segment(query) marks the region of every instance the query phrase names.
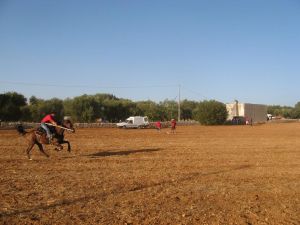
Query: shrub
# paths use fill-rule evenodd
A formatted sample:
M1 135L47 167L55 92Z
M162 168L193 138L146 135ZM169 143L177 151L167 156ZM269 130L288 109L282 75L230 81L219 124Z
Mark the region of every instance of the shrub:
M227 118L227 114L226 105L220 102L213 100L209 100L211 101L204 101L199 103L197 107L193 112L193 116L195 120L199 121L201 124L206 125L217 125L224 124Z

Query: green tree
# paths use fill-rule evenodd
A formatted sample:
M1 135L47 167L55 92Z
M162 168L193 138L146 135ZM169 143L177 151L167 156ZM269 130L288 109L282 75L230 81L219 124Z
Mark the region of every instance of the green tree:
M294 107L291 111L290 113L291 117L291 118L296 119L300 119L300 102L297 102Z
M71 114L72 117L75 121L80 122L93 122L95 121L97 116L95 114L95 108L97 104L97 103L93 97L88 95L81 95L83 96L75 97L73 100L70 106Z
M67 116L70 116L72 119L73 111L73 100L69 98L68 98L64 100L63 103L64 114Z
M42 108L44 104L44 100L42 99L36 98L35 96L31 96L29 100L29 104L28 106L30 114L31 120L34 122L40 122L45 113L44 113Z
M220 102L213 100L209 100L211 101L206 101L200 102L196 108L193 112L193 118L201 123L201 124L206 125L217 125L224 124L227 118L227 114L226 105Z
M57 98L53 98L49 100L45 100L36 98L37 97L32 96L29 101L28 109L25 108L24 110L29 111L31 115L30 118L35 122L40 122L41 119L46 115L52 112L56 112L56 117L57 121L62 120L64 113L64 108L63 101Z
M165 116L161 106L158 104L152 101L148 100L149 101L143 101L137 102L137 109L141 114L139 115L144 116L148 116L149 120L155 121L156 120L163 120Z
M185 120L189 120L193 119L193 112L196 108L198 104L198 102L186 100L186 99L182 101L180 105L181 105L181 119Z
M42 109L44 113L42 116L43 116L52 112L56 112L56 119L59 121L63 119L64 113L63 101L60 99L56 98L52 98L52 99L44 101L43 107Z
M159 111L160 117L157 119L164 121L168 121L172 119L176 119L178 116L178 103L174 100L169 100L167 99L162 102L159 103L158 108L159 106Z
M9 93L1 94L0 95L0 120L5 121L17 121L21 119L22 117L22 107L26 106L26 103L27 99L22 95L15 92L7 92Z
M24 105L26 106L23 106L20 108L22 113L21 120L22 121L26 121L30 122L33 121L32 115L30 109L29 105Z
M285 106L275 105L271 105L273 106L268 106L267 112L270 114L274 115L272 116L277 116L287 118L291 118L293 113L294 113L294 111L293 107Z

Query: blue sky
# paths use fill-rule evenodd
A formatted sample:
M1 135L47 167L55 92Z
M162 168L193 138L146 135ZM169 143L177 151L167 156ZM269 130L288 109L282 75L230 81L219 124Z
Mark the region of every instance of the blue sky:
M292 106L299 101L300 67L299 59L300 53L300 0L253 0L249 1L239 0L212 0L208 1L194 0L153 0L149 1L137 0L84 1L76 0L0 0L0 93L15 91L23 94L28 98L33 95L45 99L56 97L63 99L84 94L110 93L122 98L160 101L166 99L178 99L178 86L181 85L181 98L199 101L213 99L226 103L237 99L241 102L288 105Z

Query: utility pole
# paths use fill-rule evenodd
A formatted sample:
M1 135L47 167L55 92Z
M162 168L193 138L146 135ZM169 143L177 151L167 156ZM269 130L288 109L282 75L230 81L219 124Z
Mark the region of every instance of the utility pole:
M181 115L180 103L181 99L180 101L180 96L181 92L180 94L181 90L180 91L181 87L179 84L179 89L178 102L178 121L180 121Z

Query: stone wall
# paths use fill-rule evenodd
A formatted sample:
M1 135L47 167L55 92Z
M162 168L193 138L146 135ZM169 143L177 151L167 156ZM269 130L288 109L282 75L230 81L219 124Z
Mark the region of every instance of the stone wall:
M116 123L74 123L74 127L77 128L117 128ZM20 122L0 122L0 129L15 129L18 124L20 124ZM40 124L41 123L23 122L22 123L22 124L26 129L31 128L35 128L39 126ZM199 124L198 122L194 121L181 121L176 123L178 124L176 125L181 126L195 125ZM164 128L171 127L170 122L162 122L162 127ZM148 128L155 128L155 122L151 122Z

